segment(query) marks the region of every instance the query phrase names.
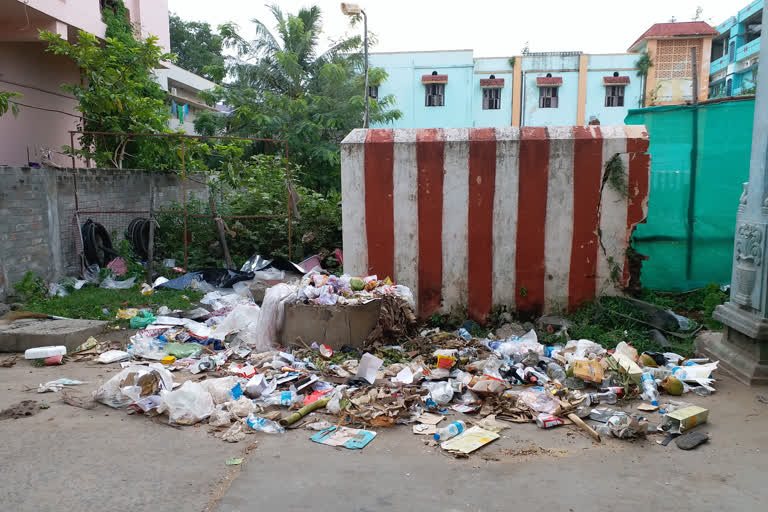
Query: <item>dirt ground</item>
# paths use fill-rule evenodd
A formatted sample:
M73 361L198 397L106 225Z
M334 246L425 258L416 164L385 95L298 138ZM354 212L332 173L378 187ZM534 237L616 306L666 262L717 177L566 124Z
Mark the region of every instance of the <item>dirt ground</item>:
M719 377L717 393L709 397L688 396L683 399L710 409L710 422L697 428L711 435L711 441L689 452L656 443L664 438L659 435L636 441L607 439L598 445L572 425L542 431L533 424L512 425L499 440L460 460L447 456L411 432L410 425L378 430L378 435L364 450L354 451L315 444L308 439L312 432L300 428L281 435L253 434L235 445L213 438L207 425L177 429L166 425L167 418L153 420L100 405L90 411L65 404L58 393L37 394L37 384L63 377L89 382L72 390L84 397L120 369L117 364L71 363L57 367L37 368L20 358L13 368L0 368L0 410L22 400L37 400L51 406L30 417L0 421L0 502L5 511L148 511L357 510L496 510L521 506L526 510L571 510L576 511L693 508L699 512L710 510L758 510L768 498L765 475L768 471L768 405L756 400L756 395L768 395L768 388L748 388L726 376ZM242 466L225 466L226 459L245 456ZM659 414L649 413L650 421L659 423Z

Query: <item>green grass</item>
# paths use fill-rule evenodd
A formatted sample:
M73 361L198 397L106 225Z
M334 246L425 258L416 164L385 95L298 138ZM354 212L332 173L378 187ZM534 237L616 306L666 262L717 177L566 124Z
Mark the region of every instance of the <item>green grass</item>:
M150 307L154 309L164 305L173 310L177 309L188 310L194 307L193 302L202 298L203 294L198 291L186 289L181 291L166 289L156 290L153 294L145 296L140 293L138 286L125 290L117 290L98 288L88 286L82 289L74 291L65 297L33 298L25 304L24 310L58 316L83 319L108 320L122 326L128 326L129 320L115 320L117 309ZM107 308L108 313L102 312L103 308Z

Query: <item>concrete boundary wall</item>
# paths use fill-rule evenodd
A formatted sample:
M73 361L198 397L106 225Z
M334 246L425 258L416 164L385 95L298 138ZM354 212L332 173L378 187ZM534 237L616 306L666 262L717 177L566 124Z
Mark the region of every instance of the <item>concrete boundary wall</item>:
M466 307L471 317L483 322L494 306L509 305L520 311L538 312L576 306L601 294L617 294L630 281L625 254L635 225L646 219L649 177L648 137L644 126L589 126L585 127L442 129L353 130L342 142L342 201L345 271L354 275L375 274L388 277L413 289L420 317ZM617 154L621 159L627 191L615 189L605 177L606 163Z
M48 279L56 279L65 275L78 275L80 270L76 239L78 227L74 221L75 207L74 181L71 169L36 168L0 166L0 301L13 292L12 287L27 271L32 270ZM135 211L148 210L150 183L154 180L156 193L155 200L158 207L173 201L183 201L182 181L176 173L170 172L117 169L78 169L77 185L80 211ZM104 225L110 233L117 232L119 237L112 242L117 245L131 218L148 215L136 213L114 214L86 214L81 216L81 223L90 218ZM207 199L207 189L202 179L188 179L187 184L188 197Z

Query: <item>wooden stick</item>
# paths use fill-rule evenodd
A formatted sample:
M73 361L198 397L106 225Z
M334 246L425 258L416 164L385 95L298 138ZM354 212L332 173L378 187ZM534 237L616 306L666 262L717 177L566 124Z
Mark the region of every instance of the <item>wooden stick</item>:
M214 191L212 187L209 187L209 205L217 227L220 243L222 247L226 264L228 269L233 269L234 267L228 247L222 218L218 214L214 199Z
M575 424L577 425L585 431L598 442L602 441L598 432L597 432L588 425L579 417L573 413L568 413L567 417Z

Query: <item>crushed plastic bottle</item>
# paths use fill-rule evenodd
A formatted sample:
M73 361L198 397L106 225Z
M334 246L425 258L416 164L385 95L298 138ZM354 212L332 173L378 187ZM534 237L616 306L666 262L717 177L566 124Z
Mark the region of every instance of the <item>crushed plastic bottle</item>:
M247 419L248 426L254 430L266 433L274 434L277 433L284 433L285 429L278 423L255 415L252 412Z
M289 406L298 401L300 398L294 390L287 391L277 392L267 396L260 399L259 402L264 404L266 406L278 405L285 406Z
M463 328L460 328L458 333L460 337L468 341L471 340L471 335L468 330L462 327Z
M433 438L437 441L443 441L452 438L461 433L465 430L466 426L463 421L459 420L460 421L455 421L449 424L445 427L437 428Z
M605 391L607 392L591 393L587 394L586 406L591 406L601 404L617 404L617 395L612 391Z
M547 374L552 380L556 380L563 384L567 377L565 370L558 364L554 362L547 363Z
M647 400L654 406L658 405L659 394L657 388L656 381L651 373L643 373L641 378L641 382L643 389L643 398Z

